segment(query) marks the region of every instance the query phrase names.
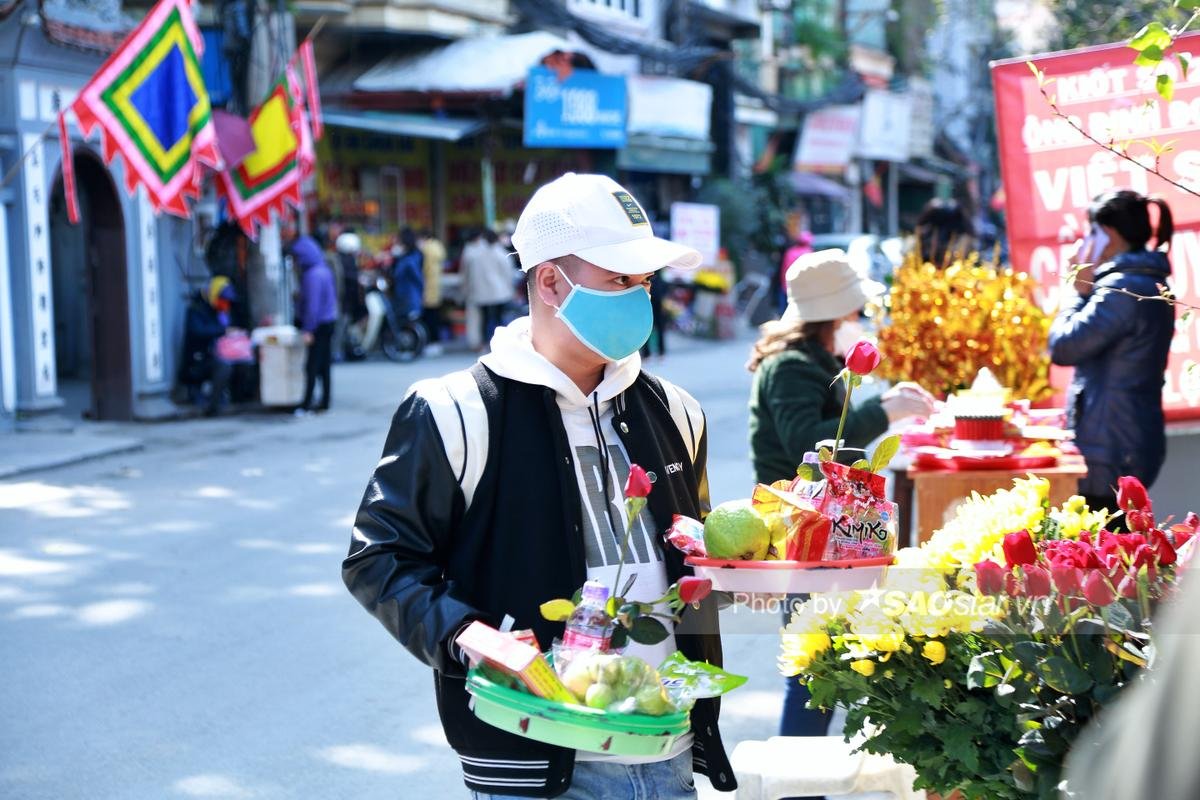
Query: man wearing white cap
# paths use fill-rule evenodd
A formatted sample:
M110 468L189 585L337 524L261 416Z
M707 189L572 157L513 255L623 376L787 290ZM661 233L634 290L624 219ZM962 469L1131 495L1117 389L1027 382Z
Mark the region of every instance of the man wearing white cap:
M464 684L466 659L454 639L473 620L534 631L543 649L563 633L563 624L544 621L538 607L552 598L569 597L587 580L596 579L613 588L626 529L622 491L633 463L646 469L654 481L647 506L631 530L623 575L637 574L628 600L653 601L686 572L680 552L663 545L662 535L676 513L701 519L708 511L705 417L688 393L643 372L638 351L652 330L649 279L661 267L696 268L701 258L695 250L654 236L644 210L626 190L606 176L569 173L537 190L521 215L512 238L529 286L530 315L496 331L489 352L472 369L416 384L401 404L360 510L343 574L347 586L402 644L434 670L438 706L447 740L461 759L465 783L475 797L694 798L693 772L705 773L719 790L737 788L717 727L718 701L701 699L691 712L692 731L659 757L625 758L580 752L515 736L481 722L470 711ZM627 651L655 666L677 648L691 659L722 663L716 606L709 598L655 645L630 644Z

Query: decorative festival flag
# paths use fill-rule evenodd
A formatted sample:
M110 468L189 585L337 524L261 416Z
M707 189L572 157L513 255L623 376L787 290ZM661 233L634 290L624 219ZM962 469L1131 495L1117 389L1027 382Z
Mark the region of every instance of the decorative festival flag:
M64 193L67 207L68 219L71 224L78 224L80 218L73 164L73 149L68 134L64 111L60 111L58 118L59 137L62 154L62 173L64 185Z
M299 53L303 70L307 95L307 109L310 117L312 134L314 139L319 140L323 137L323 118L320 101L313 43L311 39L305 39L299 49Z
M257 239L257 225L269 224L271 211L282 212L287 202L299 209L302 204L300 189L301 174L300 161L305 126L298 106L294 101L287 77L276 83L267 99L252 114L249 121L256 149L236 167L221 172L218 187L229 203L229 211L250 238Z
M222 164L217 148L208 94L202 76L199 58L204 44L187 0L160 0L85 86L71 106L86 137L99 125L105 162L109 165L119 152L124 162L126 188L132 195L138 184L145 186L153 208L186 217L189 211L183 198L200 196L201 163L220 170Z
M300 144L298 152L298 160L302 181L310 177L315 170L316 156L314 141L314 136L311 126L311 118L305 105L305 96L298 77L293 67L290 63L286 69L285 74L293 104L297 108L300 121L298 133L300 138Z

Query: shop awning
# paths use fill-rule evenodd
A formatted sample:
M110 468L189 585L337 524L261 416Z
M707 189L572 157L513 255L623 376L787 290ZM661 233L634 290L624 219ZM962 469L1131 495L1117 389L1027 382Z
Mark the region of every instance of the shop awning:
M935 184L947 177L935 171L910 162L906 162L898 165L900 175L903 179L917 183L930 184Z
M628 137L626 147L617 151L617 165L619 169L673 174L706 175L711 171L711 155L715 148L711 142L680 138L631 133Z
M326 109L323 116L326 125L342 127L400 136L455 142L478 133L485 127L485 123L479 120L437 117L427 114L400 113L349 109Z
M829 178L810 172L793 171L791 175L791 182L793 190L798 194L804 196L820 196L843 202L849 201L851 194L849 189L843 185Z
M354 90L361 92L413 92L490 94L507 95L524 82L530 67L537 64L546 56L558 50L571 51L571 45L564 39L543 31L522 34L461 39L446 46L418 55L398 55L389 57L361 75L353 84Z

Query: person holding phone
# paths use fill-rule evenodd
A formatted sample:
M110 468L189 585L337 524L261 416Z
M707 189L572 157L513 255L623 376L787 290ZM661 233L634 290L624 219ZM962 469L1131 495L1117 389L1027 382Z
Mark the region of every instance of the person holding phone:
M1088 211L1089 229L1073 260L1073 298L1068 299L1052 324L1048 343L1053 363L1076 368L1067 399L1068 421L1089 471L1078 488L1091 507L1117 511L1115 483L1120 476L1133 475L1149 487L1157 477L1166 457L1165 422L1161 404L1164 379L1174 328L1175 306L1163 300L1145 300L1162 296L1172 270L1167 256L1173 231L1172 211L1164 200L1123 188L1097 196ZM1157 209L1157 226L1151 224L1150 206ZM1153 238L1154 249L1147 248Z

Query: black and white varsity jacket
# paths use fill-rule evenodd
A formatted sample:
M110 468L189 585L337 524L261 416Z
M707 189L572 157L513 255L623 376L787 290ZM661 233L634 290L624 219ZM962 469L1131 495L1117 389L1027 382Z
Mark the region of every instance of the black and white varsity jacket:
M571 454L553 389L504 378L477 363L472 369L417 384L400 405L357 515L350 550L343 564L343 578L350 591L411 653L433 668L438 709L447 740L459 756L466 785L475 791L550 798L568 790L574 765L575 751L517 737L479 721L468 708L464 666L448 645L467 620L481 619L497 626L509 615L518 629L531 627L544 645L563 633L563 624L542 620L538 606L549 599L571 596L586 580L581 501ZM647 501L660 535L676 513L699 519L707 513L706 434L703 414L695 400L674 386L643 373L615 401L614 425L631 460L657 476ZM694 766L719 790L732 791L737 786L718 730L719 700L700 700L691 712ZM689 608L676 631L677 646L689 658L722 664L716 601L709 597L698 610ZM688 573L681 554L658 537L669 582Z

